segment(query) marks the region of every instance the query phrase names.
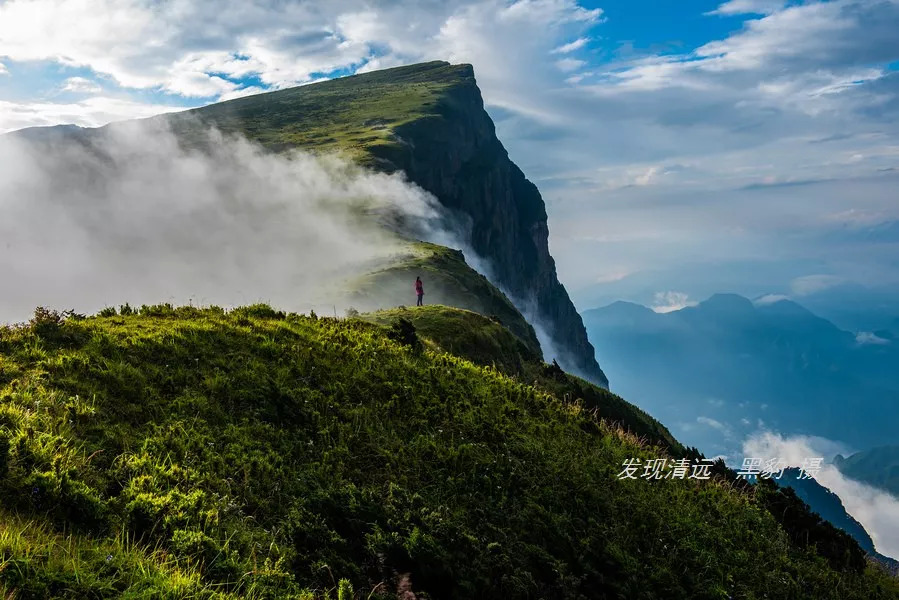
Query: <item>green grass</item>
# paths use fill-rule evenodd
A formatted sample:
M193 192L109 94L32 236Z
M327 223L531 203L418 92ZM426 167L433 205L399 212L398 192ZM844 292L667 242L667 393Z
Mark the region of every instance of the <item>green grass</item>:
M361 315L361 319L387 326L401 318L411 320L420 335L432 342L435 349L466 358L479 365L496 367L499 371L513 376L524 374L525 364L541 362L540 355L498 322L472 311L441 305L427 305L420 307L394 308Z
M684 456L686 450L664 426L640 409L607 390L545 364L540 355L508 330L501 322L471 311L440 305L391 309L361 315L362 319L387 326L401 318L411 321L421 335L433 344L434 348L465 358L479 365L490 366L515 379L568 401L579 402L588 410L595 410L599 417L668 450L676 456Z
M98 539L55 531L44 520L27 518L0 511L0 598L78 598L101 597L149 598L204 598L224 600L235 596L217 591L216 586L203 582L199 569L181 565L175 556L159 548L155 549L134 542L125 535L107 537Z
M415 303L413 286L416 276L421 276L425 287L425 303L431 305L448 305L490 316L513 332L532 354L542 355L534 329L502 292L495 287L488 279L473 269L466 263L461 252L430 243L419 242L409 245L409 253L397 259L393 264L373 271L348 284L349 301L367 305L371 303L369 299L376 298L384 309Z
M407 578L420 598L896 598L897 584L874 568L836 570L812 550L797 547L755 496L721 481L620 481L615 477L624 458L659 456L663 451L600 421L577 400L547 393L503 373L431 347L418 351L392 340L384 327L360 321L312 318L257 306L234 310L159 307L62 322L45 313L32 327L0 329L0 588L8 598L212 597L299 598L350 593L346 578L360 598L395 598L398 581Z
M200 133L196 127L196 121L213 126L226 133L238 133L273 150L298 147L321 152L339 152L363 164L371 160L370 149L376 146L401 144L393 135L393 129L405 124L439 114L447 90L454 86L473 82L473 75L469 66L432 62L341 78L237 99L158 118L170 123L174 131L188 142Z

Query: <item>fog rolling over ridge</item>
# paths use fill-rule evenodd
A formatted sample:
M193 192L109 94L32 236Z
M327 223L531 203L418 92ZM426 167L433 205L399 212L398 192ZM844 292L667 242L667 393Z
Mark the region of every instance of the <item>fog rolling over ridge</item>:
M402 251L402 242L385 228L376 225L370 213L400 217L418 236L445 239L447 235L433 228L439 217L439 205L431 195L396 175L373 173L333 156L317 157L300 151L274 155L243 139L205 129L202 150L184 148L160 120L116 124L61 143L49 131L0 136L0 290L0 323L26 320L37 304L91 313L109 305L169 302L233 305L264 301L285 309L299 310L318 302L340 304L332 290L336 284Z

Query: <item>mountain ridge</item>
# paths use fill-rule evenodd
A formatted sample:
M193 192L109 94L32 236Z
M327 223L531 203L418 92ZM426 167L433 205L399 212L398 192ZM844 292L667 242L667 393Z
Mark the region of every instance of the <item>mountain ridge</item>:
M547 216L540 192L511 160L498 138L469 64L453 65L442 60L402 66L238 98L198 108L151 117L142 121L168 126L187 146L207 144L201 134L204 127L214 127L225 134L239 134L275 152L298 148L320 152L341 152L364 166L387 172L403 171L408 179L432 194L453 214L453 227L461 230L474 252L489 264L489 278L532 320L536 320L547 331L552 348L545 348L567 369L608 388L608 380L598 364L583 322L556 272L555 263L549 251ZM94 130L65 128L44 132L34 128L18 133L24 137L90 137L118 123Z
M644 307L615 303L582 313L591 337L597 342L599 359L616 379L619 392L650 411L689 444L715 443L714 453L732 453L735 440L754 431L760 420L783 433L819 435L858 446L889 443L894 436L888 425L898 417L899 382L893 370L899 349L894 342L870 343L820 317L793 301L754 304L747 298L719 294L695 306L659 314ZM687 422L685 414L692 412L728 426L718 430ZM683 428L679 433L674 425L679 422ZM724 447L730 436L731 450ZM606 354L604 348L616 348Z

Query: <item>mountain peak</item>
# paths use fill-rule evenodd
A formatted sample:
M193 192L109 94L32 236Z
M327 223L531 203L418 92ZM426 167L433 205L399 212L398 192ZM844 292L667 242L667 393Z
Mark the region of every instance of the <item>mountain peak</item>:
M813 313L803 306L792 300L784 298L773 302L768 303L756 304L757 309L764 312L796 317L816 317Z
M700 310L711 310L718 313L741 314L750 314L754 312L755 308L751 300L743 296L733 293L716 293L695 307Z
M361 164L384 172L403 172L410 181L435 196L448 212L471 224L465 242L490 265L496 284L513 298L534 304L533 316L549 334L561 367L607 388L609 382L599 366L582 321L556 273L555 262L549 251L547 213L539 190L510 159L496 133L494 123L487 112L471 65L436 61L371 72L235 100L164 117L180 135L194 136L198 123L237 133L276 151L297 148L328 152L340 151Z

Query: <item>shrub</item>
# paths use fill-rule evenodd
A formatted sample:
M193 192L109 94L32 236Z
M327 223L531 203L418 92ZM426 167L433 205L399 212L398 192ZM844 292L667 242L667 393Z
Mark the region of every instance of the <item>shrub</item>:
M256 304L238 308L233 311L238 315L254 318L267 319L282 319L285 317L285 313L281 311L277 311L267 304L263 303L258 303Z
M544 376L559 380L565 380L565 373L556 360L557 359L553 359L552 363L544 365L543 370Z
M142 305L138 313L143 316L151 316L162 317L174 315L174 308L169 302L164 304L150 305Z
M337 600L353 600L353 588L349 580L345 579L340 579L338 586L338 596Z
M84 315L79 315L72 310L58 311L44 307L37 307L29 324L34 334L45 341L60 343L68 343L77 342L80 338L78 327L73 324L66 327L68 321L76 321L82 319Z
M39 306L35 309L33 318L28 322L34 333L40 337L45 338L54 337L58 334L61 327L68 315L69 311L60 312L49 308Z
M389 338L399 343L409 347L416 353L421 352L423 346L417 334L416 329L413 323L407 319L403 318L398 318L392 325L387 334Z

